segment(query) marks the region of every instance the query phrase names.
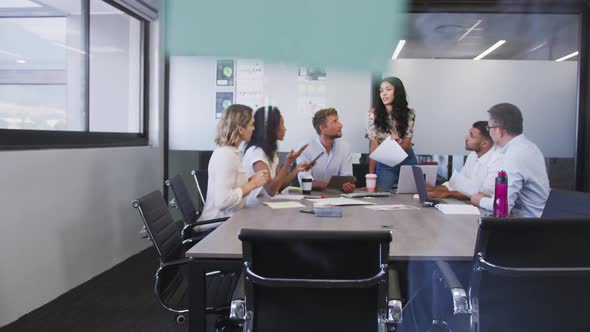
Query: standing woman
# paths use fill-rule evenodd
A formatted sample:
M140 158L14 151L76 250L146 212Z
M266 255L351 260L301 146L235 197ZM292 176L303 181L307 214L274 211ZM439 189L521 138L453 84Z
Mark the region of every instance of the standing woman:
M268 182L269 176L267 171L258 171L250 179L242 165L242 156L239 147L242 142L248 142L254 130L254 120L251 107L235 104L230 106L223 112L218 124L215 142L218 146L214 151L209 162L208 169L209 176L208 180L207 199L200 219L205 220L230 216L244 205L246 196L252 191Z
M372 159L369 162L369 173L377 174L377 188L382 191L388 191L397 188L398 179L401 165L417 165L417 159L412 148L412 139L414 126L415 114L414 110L408 108L405 89L401 80L396 77L387 77L382 80L380 86L380 98L376 103L375 108L370 110L368 114L368 121L367 136L370 141L370 152L372 152L389 136L399 144L407 152L408 157L397 166L393 167L380 163Z
M246 203L247 206L254 206L283 190L294 180L299 172L305 169L310 165L306 162L301 162L294 170L290 172L290 167L307 147L306 144L296 152L292 151L288 154L285 164L279 168L279 159L277 153L278 145L278 141L283 141L287 130L285 126L284 119L278 108L271 106L258 108L254 115L254 122L255 128L251 139L247 145L245 154L243 160L243 164L249 176L254 174L259 171L266 171L270 174L269 181L262 187L251 192Z

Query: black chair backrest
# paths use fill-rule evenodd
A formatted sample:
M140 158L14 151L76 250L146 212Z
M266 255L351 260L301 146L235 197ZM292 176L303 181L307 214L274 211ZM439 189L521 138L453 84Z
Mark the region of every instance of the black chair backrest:
M169 184L178 206L184 218L186 224L192 223L198 219L200 212L195 207L193 203L192 199L186 186L181 176L182 175L177 175L169 180Z
M191 173L194 176L201 201L203 207L207 198L208 180L208 171L206 170L192 170Z
M244 267L246 276L245 287L247 309L253 313L253 330L258 332L269 331L377 331L378 315L385 310L387 291L387 260L391 235L388 231L372 232L289 231L257 230L242 229L239 236L243 244Z
M590 216L590 194L582 192L569 191L552 189L551 190L542 215L543 218L562 217L567 217Z
M586 302L590 294L588 283L590 277L590 217L580 218L557 219L551 218L510 218L504 219L482 218L477 240L474 272L472 277L470 294L475 320L480 327L475 331L571 331L586 330L588 321L585 312L571 308L587 307Z
M181 247L181 238L179 229L176 225L169 211L161 191L156 190L134 201L132 205L138 209L150 237L160 257L161 261L165 262L171 259L175 259L178 255L178 251Z

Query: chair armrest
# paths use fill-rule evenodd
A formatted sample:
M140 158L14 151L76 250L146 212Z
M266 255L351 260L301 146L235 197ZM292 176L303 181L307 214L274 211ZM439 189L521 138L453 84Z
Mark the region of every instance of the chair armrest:
M191 260L188 258L181 258L183 259L179 259L170 261L163 263L160 264L160 269L158 270L162 270L170 267L177 266L185 264L186 264Z
M462 314L470 314L469 302L464 287L459 280L454 272L451 268L448 263L441 261L435 261L435 267L436 269L434 275L436 280L437 275L439 276L439 280L443 282L446 287L450 289L453 303L453 315ZM432 286L436 288L436 284Z
M193 227L203 225L216 223L223 222L229 219L229 217L225 217L221 218L217 218L208 220L201 221L197 221L192 223L187 224L187 226Z
M390 269L388 275L388 291L387 314L387 322L390 324L397 324L402 322L402 301L400 285L399 280L399 276L396 270Z
M245 301L244 278L243 273L239 278L234 291L232 297L230 309L230 314L229 318L232 320L244 322L246 319L247 313Z

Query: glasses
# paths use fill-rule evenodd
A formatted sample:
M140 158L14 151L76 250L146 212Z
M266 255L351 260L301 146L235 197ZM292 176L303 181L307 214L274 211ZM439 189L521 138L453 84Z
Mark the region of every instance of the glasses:
M499 126L492 126L486 125L486 130L489 131L490 129L497 128L502 128Z

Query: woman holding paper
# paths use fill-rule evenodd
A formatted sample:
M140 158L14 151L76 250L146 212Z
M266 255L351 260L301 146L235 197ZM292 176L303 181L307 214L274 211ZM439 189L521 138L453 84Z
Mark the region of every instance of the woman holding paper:
M248 142L254 130L254 120L251 107L235 104L228 107L222 114L217 127L215 142L218 146L213 152L208 167L208 180L207 199L200 220L207 220L230 216L245 204L245 198L252 191L267 183L269 178L268 171L259 171L249 177L242 165L242 155L239 147L242 142Z
M242 163L249 177L260 171L265 171L270 174L269 181L263 186L251 192L246 202L246 206L255 206L261 201L275 195L288 186L290 182L294 180L299 172L309 167L309 163L305 162L299 163L293 171L290 171L290 167L306 148L307 144L300 148L297 152L291 151L288 155L285 164L281 167L278 166L279 161L277 153L278 146L277 142L283 140L287 130L284 123L284 119L281 114L278 108L271 106L259 108L255 113L254 117L254 121L255 128L251 139L247 145L245 154Z
M400 145L403 150L407 152L408 156L399 164L393 167L383 164L372 159L369 160L369 173L377 175L377 188L381 191L389 191L397 187L400 169L401 165L417 165L417 159L412 148L412 140L415 117L415 112L408 107L405 88L401 80L396 77L388 77L383 79L380 85L380 99L376 101L375 108L370 110L368 114L368 125L366 137L370 140L370 152L372 152L385 140L389 137Z

